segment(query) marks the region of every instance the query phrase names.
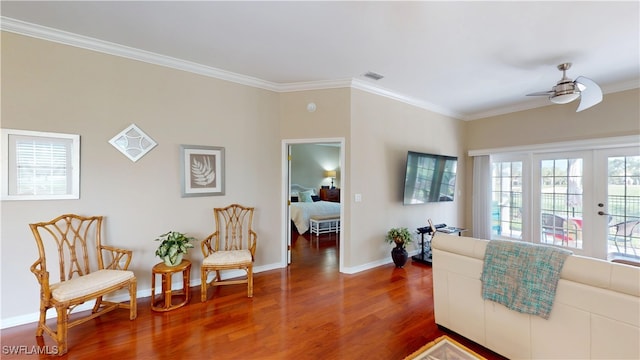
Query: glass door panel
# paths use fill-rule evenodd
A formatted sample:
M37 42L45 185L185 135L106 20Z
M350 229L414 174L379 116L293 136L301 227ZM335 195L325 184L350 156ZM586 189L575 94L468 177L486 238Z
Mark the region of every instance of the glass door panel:
M502 238L522 240L523 215L523 161L494 161L491 166L492 180L492 239Z
M608 171L606 212L602 210L602 215L607 215L607 252L608 258L619 257L635 257L640 256L640 156L634 155L630 156L607 156L607 167Z
M579 157L545 158L540 160L539 177L539 200L540 242L576 249L583 249L582 229L583 225L583 158Z

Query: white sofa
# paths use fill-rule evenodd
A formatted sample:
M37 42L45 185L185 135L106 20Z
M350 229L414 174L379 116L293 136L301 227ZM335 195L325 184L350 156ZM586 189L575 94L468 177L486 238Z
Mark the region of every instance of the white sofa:
M561 274L552 310L548 320L510 310L502 305L482 298L481 276L487 240L442 234L438 234L432 239L434 306L436 323L494 351L510 359L640 359L640 267L613 263L601 260L573 255L566 259Z

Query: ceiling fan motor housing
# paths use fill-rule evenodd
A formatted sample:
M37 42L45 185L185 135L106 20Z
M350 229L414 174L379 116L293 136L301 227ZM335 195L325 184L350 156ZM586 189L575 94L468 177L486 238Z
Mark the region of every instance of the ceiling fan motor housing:
M556 86L553 87L554 95L557 96L568 94L579 93L579 89L576 88L575 84L576 83L569 79L564 79L560 81L559 81Z
M557 104L566 104L575 100L580 96L580 92L577 88L574 82L568 79L563 79L557 85L553 87L553 91L548 98L553 102Z
M566 71L571 67L572 63L562 63L557 66L558 69L563 72L562 79L558 81L556 86L553 87L552 92L548 98L553 102L559 104L565 104L570 102L578 98L580 94L580 90L576 86L575 82L571 79L566 76Z

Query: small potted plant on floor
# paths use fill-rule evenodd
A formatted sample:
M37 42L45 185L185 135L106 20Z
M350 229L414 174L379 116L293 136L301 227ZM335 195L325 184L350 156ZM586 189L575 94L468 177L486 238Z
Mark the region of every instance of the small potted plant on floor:
M185 234L178 232L170 231L159 236L155 241L162 241L155 253L155 254L161 258L167 266L176 266L182 262L183 256L187 252L189 248L193 248L194 246L190 241L196 240L195 238L186 236Z
M387 233L385 240L386 242L397 245L392 249L391 254L393 260L396 267L401 268L403 267L408 259L408 254L406 250L405 246L413 241L413 236L406 227L399 228L391 228Z

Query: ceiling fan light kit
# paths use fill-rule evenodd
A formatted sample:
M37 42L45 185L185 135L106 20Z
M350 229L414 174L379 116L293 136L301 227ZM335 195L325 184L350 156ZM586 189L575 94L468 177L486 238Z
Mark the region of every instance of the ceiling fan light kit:
M587 109L601 102L602 100L602 90L595 82L588 78L581 76L574 81L566 76L566 71L571 67L571 63L563 63L557 66L558 70L563 71L563 76L552 89L553 90L527 94L527 96L548 96L549 100L556 104L567 104L581 97L580 103L576 111L577 112Z
M571 102L577 99L580 95L579 93L569 93L571 94L566 94L554 96L549 97L552 102L558 104L566 104Z

